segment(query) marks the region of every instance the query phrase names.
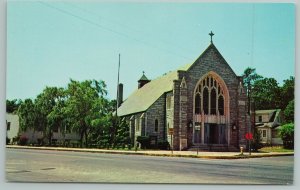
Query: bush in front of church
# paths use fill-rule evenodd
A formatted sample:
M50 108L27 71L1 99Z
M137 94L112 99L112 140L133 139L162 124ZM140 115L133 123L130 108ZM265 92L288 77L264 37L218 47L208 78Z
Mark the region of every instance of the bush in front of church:
M141 148L144 149L151 147L150 146L150 137L148 136L137 136L137 143L138 141L141 145Z
M157 148L161 150L169 150L170 149L170 145L168 141L166 140L159 140L157 143Z

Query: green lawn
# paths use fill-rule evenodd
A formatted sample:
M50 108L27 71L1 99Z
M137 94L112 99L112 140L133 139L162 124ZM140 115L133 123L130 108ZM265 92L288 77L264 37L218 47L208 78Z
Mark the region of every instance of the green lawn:
M286 149L281 146L271 146L267 147L264 147L260 149L259 148L259 152L294 152L294 150L292 149Z

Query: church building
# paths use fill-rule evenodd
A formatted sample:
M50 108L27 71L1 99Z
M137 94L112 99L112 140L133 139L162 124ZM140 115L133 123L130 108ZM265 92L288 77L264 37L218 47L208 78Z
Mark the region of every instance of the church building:
M246 91L243 85L242 77L237 76L213 43L212 40L213 33L211 31L211 43L202 54L198 57L194 63L184 66L157 78L153 80L149 80L144 73L138 82L138 89L133 92L120 106L117 111L118 115L128 121L130 128L130 135L135 144L137 136L149 136L153 144L159 141L168 141L171 146L175 150L184 150L196 148L204 150L211 150L234 151L238 150L241 146L246 147L246 142L245 135L248 131L250 126L250 118L247 112L247 100Z

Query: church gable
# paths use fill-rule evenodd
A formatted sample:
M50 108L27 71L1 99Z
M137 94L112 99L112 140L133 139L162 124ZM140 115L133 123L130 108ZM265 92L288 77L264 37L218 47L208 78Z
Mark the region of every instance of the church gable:
M211 43L208 47L196 60L187 71L187 75L188 75L192 78L198 79L202 76L211 71L213 71L222 77L226 83L235 83L237 79L237 76L229 65L217 49L213 43Z

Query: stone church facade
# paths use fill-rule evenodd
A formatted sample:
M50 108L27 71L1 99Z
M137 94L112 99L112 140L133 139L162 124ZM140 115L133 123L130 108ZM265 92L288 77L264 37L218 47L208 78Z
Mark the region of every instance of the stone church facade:
M130 128L130 135L135 144L137 136L149 136L153 144L158 142L166 139L175 150L184 150L197 147L201 149L210 150L238 150L240 146L246 146L246 141L244 137L250 126L250 118L247 112L247 102L246 91L242 82L242 77L237 76L220 53L212 42L207 48L196 60L193 64L183 66L183 67L150 81L144 74L138 82L138 89L131 94L121 105L117 110L118 115L128 121Z

